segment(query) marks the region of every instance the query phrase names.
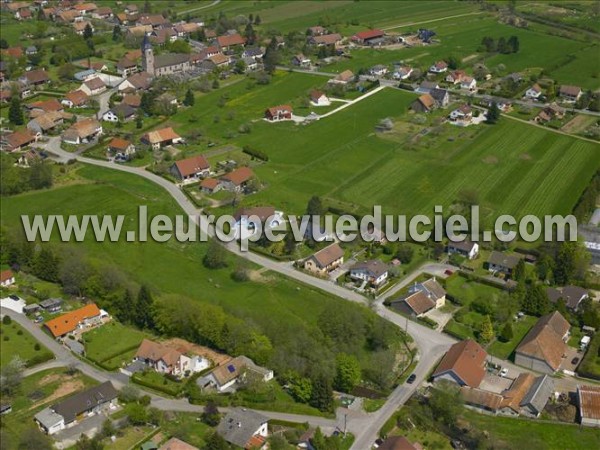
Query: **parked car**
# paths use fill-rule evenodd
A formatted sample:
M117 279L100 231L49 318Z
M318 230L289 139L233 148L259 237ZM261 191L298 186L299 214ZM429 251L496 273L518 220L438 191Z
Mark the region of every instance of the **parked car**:
M453 274L453 271L449 269L446 269L444 273L449 276Z
M580 361L579 357L575 357L571 360L571 364L574 365L578 364L579 360Z
M44 319L41 315L37 315L36 317L35 315L34 322L36 323L40 323L44 321Z
M407 380L407 384L411 384L415 381L416 377L416 375L415 374L411 374L408 378Z
M508 374L508 368L502 368L499 375L502 377L506 377Z
M15 295L16 294L12 294L10 295L9 296L9 297L11 300L18 301L20 300L19 296Z

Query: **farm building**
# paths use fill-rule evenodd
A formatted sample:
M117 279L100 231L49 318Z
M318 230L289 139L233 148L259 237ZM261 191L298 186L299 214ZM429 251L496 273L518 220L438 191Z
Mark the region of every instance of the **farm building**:
M583 426L600 427L600 387L596 386L577 386L577 396L580 421Z

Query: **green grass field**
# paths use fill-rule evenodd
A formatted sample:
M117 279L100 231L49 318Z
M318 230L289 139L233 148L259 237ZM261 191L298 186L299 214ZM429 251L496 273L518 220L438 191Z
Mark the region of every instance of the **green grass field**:
M86 332L83 336L85 343L86 353L86 357L97 363L101 363L105 367L112 369L117 369L124 363L131 361L140 343L148 335L143 332L130 327L125 326L114 320L102 326Z
M13 321L10 325L0 324L0 365L2 367L10 362L14 356L18 356L25 362L28 367L53 359L53 355L47 348L43 346L18 324ZM36 343L39 347L39 350L36 350Z
M487 349L488 353L499 358L508 360L516 348L527 333L537 321L537 318L532 316L525 316L518 321L513 323L513 339L507 342L503 342L497 339L488 346Z
M597 430L576 425L562 425L558 423L543 423L533 420L516 419L497 416L489 416L468 411L464 411L463 416L476 430L489 432L491 442L503 443L510 448L518 448L523 442L527 442L527 447L532 450L563 449L582 450L600 447L600 434Z

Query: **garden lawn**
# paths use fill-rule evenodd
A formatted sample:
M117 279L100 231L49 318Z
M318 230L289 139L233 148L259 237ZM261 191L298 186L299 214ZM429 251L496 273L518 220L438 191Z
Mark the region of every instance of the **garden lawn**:
M491 442L503 443L510 448L519 448L526 441L529 450L561 449L582 450L600 448L600 434L598 430L573 424L545 423L536 420L516 419L498 416L490 416L469 411L465 411L462 416L470 422L473 427L483 432L489 432Z
M445 279L445 288L447 292L452 298L456 299L459 304L464 305L468 305L475 300L479 298L486 298L498 296L501 292L499 289L488 285L469 280L465 277L459 274L455 274Z
M87 332L82 335L85 343L86 357L95 362L110 370L116 370L124 363L131 361L137 349L144 338L149 336L147 334L131 327L126 326L113 319L112 321Z
M18 324L13 321L8 326L4 323L0 324L0 366L3 367L11 361L13 357L18 356L25 362L28 367L53 359L53 355L47 348L42 345ZM36 350L36 344L39 345L39 350Z
M512 322L513 326L513 339L507 342L503 342L498 339L491 343L487 348L488 353L501 359L508 360L524 337L537 321L538 318L531 316L523 316L520 320ZM496 331L500 333L501 329Z

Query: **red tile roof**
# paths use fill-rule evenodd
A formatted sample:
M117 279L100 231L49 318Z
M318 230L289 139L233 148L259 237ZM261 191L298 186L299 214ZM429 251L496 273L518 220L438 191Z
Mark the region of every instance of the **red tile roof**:
M195 156L174 162L180 174L184 177L189 176L210 168L210 165L204 156L200 155Z
M90 304L81 308L60 316L47 322L45 325L50 332L56 337L62 336L75 330L80 323L86 319L92 318L100 315L100 311L96 304Z
M241 45L245 44L245 38L244 38L240 35L236 33L237 34L229 35L225 35L217 37L217 42L220 47L227 47L237 45Z
M357 33L353 36L352 37L353 40L366 40L381 37L385 35L384 31L378 29L374 29L372 30L368 30Z
M238 186L247 181L254 176L253 172L250 168L246 167L242 167L235 170L223 176L222 175L222 179L230 182L237 186Z
M5 282L14 277L14 276L13 272L9 269L8 270L4 270L0 272L0 282L4 283Z
M485 375L485 361L487 357L487 352L478 344L472 340L466 340L454 344L448 351L443 358L433 374L434 377L450 371L456 375L467 385L471 387L478 387Z

